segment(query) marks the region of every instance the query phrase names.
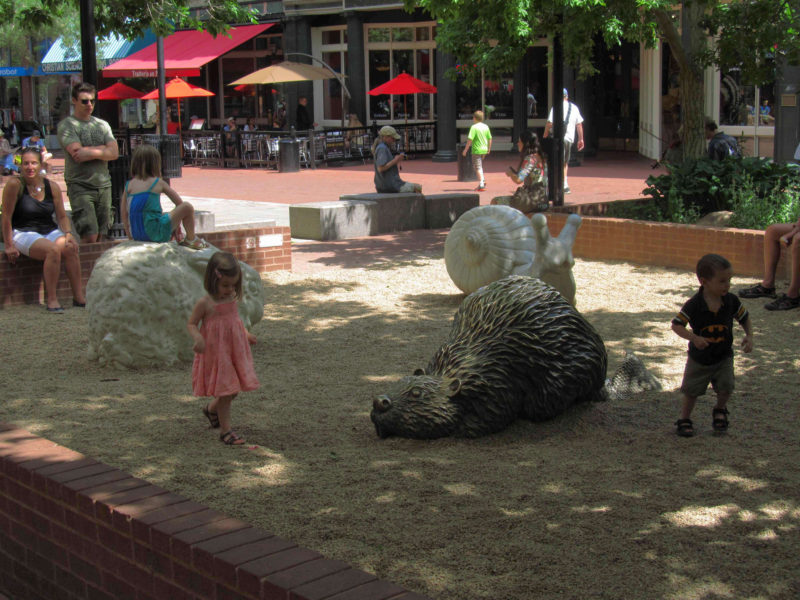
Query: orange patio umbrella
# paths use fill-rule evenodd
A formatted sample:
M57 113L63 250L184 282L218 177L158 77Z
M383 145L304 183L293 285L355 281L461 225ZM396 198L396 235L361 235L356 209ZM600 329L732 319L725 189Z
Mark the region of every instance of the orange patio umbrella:
M214 93L205 89L187 82L180 77L176 77L165 84L165 95L167 99L174 99L178 100L178 119L180 123L180 99L191 97L203 97L214 96ZM159 99L159 90L156 89L142 96L142 99Z

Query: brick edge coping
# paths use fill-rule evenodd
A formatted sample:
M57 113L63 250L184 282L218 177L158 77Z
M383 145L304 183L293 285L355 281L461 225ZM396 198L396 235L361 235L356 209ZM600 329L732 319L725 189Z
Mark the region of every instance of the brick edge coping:
M39 598L119 600L193 599L348 600L426 600L422 596L296 544L218 512L10 424L0 424L0 590L14 598Z
M219 249L231 252L240 260L262 273L278 270L291 270L291 236L289 227L268 226L228 230L222 230L202 234L204 238ZM4 255L0 259L0 280L4 283L0 288L0 308L7 306L42 303L44 297L44 289L42 263L21 255L16 265L10 265ZM80 253L83 285L85 287L95 263L105 251L122 241L114 240L90 244L82 244ZM62 266L58 287L58 296L62 299L71 299L71 290L65 271Z

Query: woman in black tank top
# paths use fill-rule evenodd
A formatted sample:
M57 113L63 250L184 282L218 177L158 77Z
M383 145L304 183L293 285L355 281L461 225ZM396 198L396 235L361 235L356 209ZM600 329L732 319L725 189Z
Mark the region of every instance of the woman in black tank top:
M60 188L47 180L41 175L42 161L41 151L34 146L22 149L20 176L9 181L3 190L2 203L2 230L6 256L10 264L15 264L21 253L42 262L47 311L60 314L63 310L57 295L57 286L63 260L73 294L73 306L85 307L85 296L83 290L78 244L72 233L70 220L66 213Z

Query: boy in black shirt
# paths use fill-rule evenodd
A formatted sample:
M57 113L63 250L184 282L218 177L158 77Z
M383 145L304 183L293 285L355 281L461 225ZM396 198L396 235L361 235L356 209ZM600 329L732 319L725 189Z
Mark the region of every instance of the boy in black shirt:
M749 353L753 347L751 323L747 311L734 294L729 293L732 271L730 261L716 254L707 254L697 262L696 273L701 286L699 291L687 301L672 322L672 329L679 336L689 341L688 356L681 388L683 395L681 417L676 423L678 436L689 437L695 434L690 416L698 396L704 395L710 382L716 394L717 402L712 411L712 425L715 432L727 431L728 423L726 405L734 388L733 349L733 318L737 320L746 332L741 344L745 353ZM685 327L688 323L691 327L691 332Z

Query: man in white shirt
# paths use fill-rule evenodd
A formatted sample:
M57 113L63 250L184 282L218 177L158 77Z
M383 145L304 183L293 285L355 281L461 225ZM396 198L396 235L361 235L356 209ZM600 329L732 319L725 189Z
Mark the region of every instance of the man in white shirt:
M569 102L567 89L563 88L563 114L565 126L564 149L563 169L564 175L564 194L570 193L567 176L568 165L571 149L577 131L577 148L579 152L584 149L584 137L582 124L584 120L580 113L579 108L573 103ZM553 123L553 109L551 108L549 113L544 132L543 137L547 138L551 134Z

